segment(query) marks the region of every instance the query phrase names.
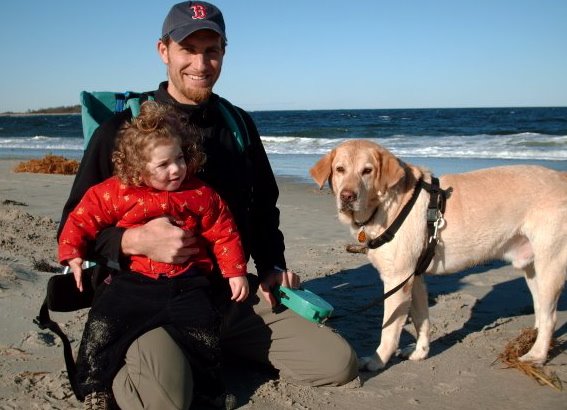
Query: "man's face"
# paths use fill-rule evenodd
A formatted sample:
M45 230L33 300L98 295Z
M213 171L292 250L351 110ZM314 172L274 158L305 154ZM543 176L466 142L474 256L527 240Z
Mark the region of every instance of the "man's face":
M224 52L221 41L221 37L216 33L210 30L200 30L185 38L180 44L171 40L167 45L160 40L158 44L158 51L162 60L168 66L168 93L179 102L185 104L197 104L206 100L210 97L214 85L220 76Z

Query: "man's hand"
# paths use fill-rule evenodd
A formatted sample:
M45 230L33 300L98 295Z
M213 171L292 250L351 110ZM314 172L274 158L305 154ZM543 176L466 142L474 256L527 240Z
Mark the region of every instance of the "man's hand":
M139 227L127 229L122 238L122 250L125 255L144 255L151 259L159 262L175 264L180 264L186 261L193 255L197 253L196 240L193 232L189 230L184 230L174 224L169 217L165 216L154 219Z
M289 288L296 289L300 286L300 277L292 271L275 268L266 275L264 281L260 283L260 290L265 300L273 307L278 304L272 291L277 285Z

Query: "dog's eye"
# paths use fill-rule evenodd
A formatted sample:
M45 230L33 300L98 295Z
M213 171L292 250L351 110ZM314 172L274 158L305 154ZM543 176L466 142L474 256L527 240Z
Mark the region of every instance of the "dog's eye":
M362 170L362 175L366 175L372 173L372 168L368 167L367 167Z
M339 173L340 174L344 173L345 171L344 167L340 166L337 166L335 170L335 172Z

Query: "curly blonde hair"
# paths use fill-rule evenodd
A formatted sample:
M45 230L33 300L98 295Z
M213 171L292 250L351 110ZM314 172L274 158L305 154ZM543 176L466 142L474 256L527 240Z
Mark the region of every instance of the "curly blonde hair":
M114 165L114 174L125 184L137 186L143 185L143 178L146 174L146 165L150 159L149 154L154 147L164 144L178 143L182 148L187 166L187 176L192 175L198 171L204 163L206 158L201 146L200 137L194 132L188 132L191 128L185 127L179 113L172 107L164 104L159 104L153 101L147 101L142 104L139 116L127 123L120 129L112 157L112 161Z

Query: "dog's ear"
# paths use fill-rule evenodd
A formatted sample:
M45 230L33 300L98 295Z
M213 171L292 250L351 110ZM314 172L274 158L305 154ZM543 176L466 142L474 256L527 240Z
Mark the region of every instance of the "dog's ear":
M377 183L377 190L383 194L386 190L391 188L400 182L405 176L405 170L402 162L388 151L383 151L380 153L381 163L380 171Z
M320 159L310 170L310 174L315 182L319 185L321 190L327 180L332 190L331 178L332 170L332 163L335 156L335 150L333 150L327 154Z

